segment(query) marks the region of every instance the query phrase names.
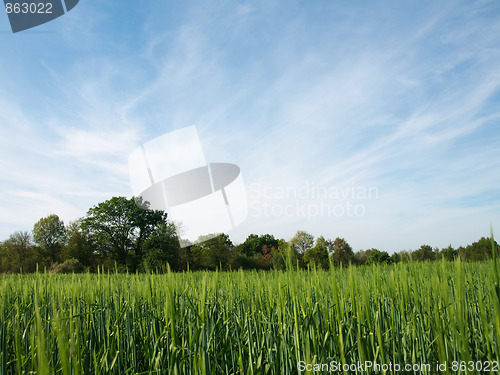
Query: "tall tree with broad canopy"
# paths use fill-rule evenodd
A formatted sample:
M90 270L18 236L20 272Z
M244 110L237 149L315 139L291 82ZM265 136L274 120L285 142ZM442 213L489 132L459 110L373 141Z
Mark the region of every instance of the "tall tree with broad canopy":
M169 222L170 223L161 223L156 229L142 244L143 250L143 259L142 268L146 270L155 271L165 271L168 265L172 271L177 271L180 266L180 256L181 250L176 227L173 223Z
M304 254L310 249L314 246L314 236L305 231L297 231L295 235L290 241L290 245L300 254Z
M194 263L195 268L215 270L227 270L230 264L231 254L233 249L233 245L228 235L226 234L212 234L205 236L200 236L194 245L190 249L195 265Z
M461 259L468 261L484 261L492 258L492 239L489 237L482 237L481 239L471 244L466 246L460 253ZM496 241L493 241L493 245L498 255L500 247Z
M81 228L82 224L82 218L69 223L66 228L67 236L66 245L61 256L63 261L72 259L76 259L82 266L91 269L95 269L97 259L95 251L95 246L88 233Z
M164 211L158 210L149 210L149 202L136 198L114 197L109 200L102 202L88 210L86 217L82 221L82 229L86 230L94 240L97 247L97 251L104 257L110 257L121 265L126 265L129 259L129 265L133 270L142 261L142 244L146 239L150 235L161 225L167 223L167 215Z
M322 236L317 238L316 243L314 247L308 249L304 255L304 259L305 263L311 267L315 267L319 268L328 269L329 267L329 250L332 246L332 242L326 239Z
M337 237L333 242L332 248L333 250L331 257L335 266L347 267L354 258L354 254L352 248L344 238Z
M66 230L63 222L57 215L53 214L39 220L39 221L34 224L33 231L33 238L35 242L49 258L52 263L60 261L60 255L66 239Z
M411 254L413 259L419 261L424 261L428 260L432 261L435 260L435 254L432 247L429 245L423 244L419 249L412 252Z
M368 252L368 256L366 262L367 265L376 264L388 264L392 263L392 260L389 254L385 251L381 251L377 249L372 248L367 251Z
M30 233L25 231L19 231L12 234L7 240L0 243L0 258L1 272L11 272L15 273L22 272L34 272L38 265L42 266L42 257L37 253L37 249L32 242L32 237Z
M263 249L266 245L268 249L277 248L279 244L278 240L274 236L270 234L266 234L259 236L255 234L250 234L243 243L239 246L241 249L243 254L247 256L252 256L256 254L263 254Z

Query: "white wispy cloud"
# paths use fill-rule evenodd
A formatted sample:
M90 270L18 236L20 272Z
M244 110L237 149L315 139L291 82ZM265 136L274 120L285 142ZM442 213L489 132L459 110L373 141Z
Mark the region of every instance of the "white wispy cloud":
M70 218L101 200L129 192L126 158L135 147L161 134L196 124L208 161L227 161L239 165L249 190L250 204L282 207L296 203L293 197L260 198L257 189L299 188L307 184L339 188L377 186L380 195L375 199L356 201L367 210L363 217L283 215L253 215L232 234L237 242L253 232L289 237L298 229L306 229L318 235L346 237L355 249L374 246L391 251L418 246L425 241L434 246L469 243L489 230L488 221L500 226L498 196L487 193L500 187L498 168L500 75L498 71L500 33L499 6L490 1L476 3L456 2L411 5L335 4L328 2L288 4L282 1L224 2L197 1L193 4L135 4L110 0L98 5L80 5L61 22L59 42L63 43L60 65L47 52L32 74L45 75L38 85L47 89L47 97L37 101L27 93L35 86L26 80L14 95L0 92L0 168L3 196L0 219L4 236L13 222L26 225L54 208ZM138 12L126 31L115 17L128 20L128 10ZM312 196L300 204L319 205L322 200ZM16 207L37 207L29 213ZM4 76L5 87L15 84Z

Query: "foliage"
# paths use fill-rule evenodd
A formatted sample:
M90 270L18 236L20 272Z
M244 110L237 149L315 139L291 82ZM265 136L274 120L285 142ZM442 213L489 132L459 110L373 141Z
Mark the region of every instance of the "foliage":
M144 259L143 262L143 267L148 270L158 271L167 269L167 266L174 270L178 270L180 265L179 263L180 253L180 246L175 225L172 223L161 223L156 229L144 242L141 246Z
M435 260L435 254L432 247L428 245L421 245L421 247L417 250L411 253L412 259L415 260L420 261L424 261L428 260L431 261Z
M24 232L18 231L13 234L5 241L0 245L0 257L2 269L3 272L12 273L25 272L29 273L35 271L38 263L44 265L45 261L39 249L34 246L30 232Z
M55 263L50 267L50 271L54 273L78 273L83 271L83 267L78 260L73 258L74 259L69 259L65 260L63 263Z
M269 248L278 248L278 240L272 235L266 234L259 236L255 234L250 234L242 244L238 246L239 250L244 254L250 257L256 254L262 254L263 248L265 245Z
M218 235L209 235L210 239L206 240L203 237L199 239L199 242L192 246L190 250L193 257L193 265L195 269L224 270L228 270L230 265L230 261L233 245L227 234L220 234Z
M304 261L308 266L313 267L325 269L329 269L329 250L332 246L332 242L330 240L326 240L323 236L318 237L315 246L307 250L304 255Z
M80 219L69 224L66 229L67 237L66 245L62 253L62 260L72 259L76 259L82 267L92 270L95 270L97 266L97 256L94 243L91 239L87 231L82 230L81 226L82 220Z
M482 237L481 239L463 248L460 254L463 260L470 261L482 261L486 260L491 259L492 255L491 242L491 238L487 237ZM494 240L494 244L497 255L500 251L500 246Z
M500 245L487 236L474 243L454 249L451 245L440 250L425 244L415 251L399 251L392 254L376 249L360 250L355 253L345 239L338 237L333 241L320 235L314 242L314 236L305 231L298 231L289 242L269 234L260 235L250 234L243 243L234 246L228 236L212 234L201 236L195 244L179 238L179 223L175 224L167 220L167 214L162 211L148 210L149 203L135 198L114 197L89 209L85 217L72 222L67 226L54 214L39 220L34 226L32 232L16 232L0 244L0 273L34 272L46 268L55 271L73 269L77 272L83 270L93 272L108 270L118 270L122 272L166 271L167 267L173 271L202 270L229 270L233 269L251 270L286 270L312 268L328 269L331 265L341 267L409 262L413 259L419 261L432 261L436 259L453 260L457 258L469 262L491 260L492 254L490 244L492 240L496 250L495 254L500 253Z
M352 249L345 239L338 237L333 241L332 247L333 251L331 257L334 265L337 266L347 267L352 261L354 257L354 254Z
M66 239L66 230L63 222L57 215L53 214L41 219L33 225L33 238L35 242L47 255L49 257L51 262L56 262L60 260L60 254Z
M392 263L392 260L390 256L387 252L378 250L376 249L371 249L367 251L368 255L366 262L367 265L376 264L388 264Z
M308 250L313 247L314 243L314 236L305 231L297 231L294 237L290 240L290 244L298 254L305 254L307 250Z
M439 253L440 258L444 258L445 260L452 261L458 256L458 251L453 248L450 243L450 245L447 248L443 248Z
M403 250L403 251L393 253L391 256L392 261L396 263L401 262L407 262L411 260L411 255L409 251L407 251Z
M111 257L119 264L124 265L128 263L133 269L139 264L141 259L142 243L148 236L154 232L159 225L166 222L167 215L163 211L146 209L150 204L133 198L129 199L122 197L114 197L107 201L100 203L89 210L86 217L82 221L82 229L89 233L98 251L103 258Z
M353 257L352 264L357 265L361 265L365 264L369 255L369 254L368 250L357 250L353 255Z

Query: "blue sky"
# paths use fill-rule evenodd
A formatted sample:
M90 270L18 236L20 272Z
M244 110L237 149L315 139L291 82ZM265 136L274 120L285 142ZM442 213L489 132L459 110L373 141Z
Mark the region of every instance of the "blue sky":
M207 161L239 164L248 192L249 217L229 235L237 243L251 233L271 233L289 240L298 229L331 238L344 237L356 250L374 247L388 252L417 248L424 243L439 247L465 245L489 234L490 224L500 234L500 6L499 1L382 1L174 1L81 0L79 5L58 20L12 35L6 14L0 17L0 240L17 230L29 230L38 219L55 212L67 223L84 215L89 207L117 195L132 196L126 158L136 147L161 134L196 124Z

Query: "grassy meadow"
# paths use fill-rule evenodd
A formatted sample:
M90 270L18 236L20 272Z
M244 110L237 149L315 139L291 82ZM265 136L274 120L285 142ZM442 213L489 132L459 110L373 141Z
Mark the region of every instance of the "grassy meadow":
M46 273L0 276L0 374L21 373L52 374L283 374L312 373L312 365L336 362L348 364L369 361L385 364L432 364L432 369L413 373L435 373L435 364L448 362L446 373L458 373L450 368L453 361L500 361L500 306L494 262L464 263L463 262L401 263L390 266L355 267L329 270L252 272L248 271L151 274L83 274L63 275ZM302 372L298 365L300 361L311 365ZM461 373L476 373L462 367ZM317 373L331 373L325 367Z

